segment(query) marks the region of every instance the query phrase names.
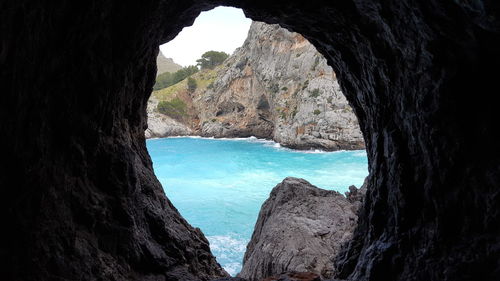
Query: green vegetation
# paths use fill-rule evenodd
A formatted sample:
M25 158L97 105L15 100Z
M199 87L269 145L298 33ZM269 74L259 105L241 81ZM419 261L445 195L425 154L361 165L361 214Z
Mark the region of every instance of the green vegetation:
M316 109L316 111L315 109L313 113L316 115L319 115L321 112L319 109Z
M197 66L192 65L192 66L185 67L177 71L172 73L166 72L160 75L156 78L156 82L154 86L153 85L153 90L156 91L167 88L180 82L190 76L198 72L199 70ZM204 53L201 58L197 60L198 66L200 66L201 70L210 70L221 64L229 55L223 52L209 51ZM188 89L192 92L197 88L195 86L193 89L194 84L192 83L188 85ZM203 79L205 77L200 77Z
M203 70L204 69L212 69L217 66L223 63L229 56L228 54L224 52L212 51L208 51L203 54L201 58L196 61L198 66Z
M295 106L291 114L291 117L292 119L295 118L296 115L298 111L297 106Z
M315 71L317 66L318 66L320 58L318 57L320 56L316 56L313 66L311 68L312 71Z
M186 104L180 99L176 97L170 101L160 101L157 106L157 110L161 113L178 120L187 115L186 110Z
M274 94L277 93L278 93L279 89L279 85L277 84L272 84L269 88L270 92Z
M289 89L286 87L287 86L281 88L282 91L286 91Z
M197 87L197 83L195 79L191 77L188 77L187 82L187 87L189 92L191 92L191 93L195 91Z
M180 93L188 89L187 80L189 79L184 79L184 80L166 88L159 90L153 92L152 95L156 97L159 101L165 100L169 100L176 96ZM191 76L195 81L197 85L197 89L202 91L215 81L217 74L218 68L211 70L203 70L196 73Z
M311 92L310 93L310 97L316 98L317 97L321 94L321 91L317 88L315 89Z
M310 80L306 80L303 85L302 88L302 90L304 90L308 87L309 81Z
M287 116L288 109L283 107L278 107L275 109L277 113L278 113L280 118L285 120Z
M153 85L153 90L158 90L166 88L179 82L183 80L189 76L197 72L198 72L198 68L195 66L189 66L181 69L173 73L167 72L164 73L160 75L156 78L156 82L154 86Z

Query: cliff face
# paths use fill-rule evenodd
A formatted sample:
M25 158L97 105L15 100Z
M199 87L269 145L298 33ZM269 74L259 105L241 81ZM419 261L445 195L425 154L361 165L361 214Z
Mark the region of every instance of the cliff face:
M168 72L174 72L181 69L183 67L174 62L172 58L166 58L161 51L160 51L157 57L156 63L157 65L157 76L163 73Z
M197 124L196 128L192 128L195 133L204 136L227 137L239 137L254 136L273 139L286 146L300 149L319 148L330 150L343 149L359 149L365 146L355 115L341 92L334 72L327 64L325 60L308 41L299 34L290 32L276 25L254 22L251 26L245 43L221 66L217 68L217 77L205 88L201 87L191 95L192 106L195 110L195 116L191 116L189 124Z
M272 190L269 197L262 205L251 240L248 245L243 262L243 267L239 276L252 281L260 280L266 277L279 274L283 272L311 272L319 275L324 278L332 278L335 271L331 258L339 252L342 245L350 239L357 222L357 213L363 200L366 187L358 189L351 185L347 198L335 191L321 189L314 186L305 180L290 177L285 179Z
M158 104L158 99L153 96L148 100L147 112L148 116L148 127L145 133L145 138L151 138L169 136L183 136L190 135L194 134L193 130L184 124L176 120L158 112L156 109Z

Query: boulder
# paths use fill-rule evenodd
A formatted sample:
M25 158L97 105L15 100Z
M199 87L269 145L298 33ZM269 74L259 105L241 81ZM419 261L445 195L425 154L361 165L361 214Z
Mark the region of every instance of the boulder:
M365 187L358 191L353 185L346 197L335 191L321 189L302 179L287 177L271 191L270 197L263 204L251 239L244 257L242 270L238 276L252 281L290 271L314 273L323 278L331 278L335 272L332 259L336 256L342 244L350 239L357 220L357 213L362 197Z

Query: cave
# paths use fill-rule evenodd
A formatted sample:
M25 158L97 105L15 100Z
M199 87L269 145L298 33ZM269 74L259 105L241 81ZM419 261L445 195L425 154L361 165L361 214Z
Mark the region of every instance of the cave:
M500 126L497 121L497 75L500 62L500 5L493 1L367 1L279 1L223 0L149 1L37 3L22 0L2 3L0 48L1 77L0 132L4 145L0 179L0 216L2 223L0 250L0 275L6 280L208 280L225 276L209 251L208 243L202 233L188 224L167 199L152 170L152 163L145 146L146 104L155 80L158 46L174 38L183 27L191 24L200 12L222 5L238 7L251 19L279 25L303 35L323 54L335 71L345 95L356 113L365 139L369 163L368 192L354 237L342 254L335 258L341 280L500 280L500 148L497 144Z

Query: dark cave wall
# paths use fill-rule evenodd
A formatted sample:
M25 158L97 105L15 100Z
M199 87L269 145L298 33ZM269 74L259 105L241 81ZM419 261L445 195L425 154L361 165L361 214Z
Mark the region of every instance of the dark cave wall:
M80 3L52 1L42 4L29 1L13 1L0 4L2 38L0 55L2 90L0 133L5 146L0 169L0 218L2 222L0 250L0 280L206 280L226 275L210 253L208 242L201 232L188 224L166 198L160 184L155 177L144 140L145 108L156 74L155 58L158 52L159 18L150 12L158 8L158 3L128 3L124 1L117 5L110 1L91 1Z
M499 198L500 152L497 143L500 126L495 120L498 87L495 78L500 60L498 6L491 1L471 1L461 4L436 1L339 1L329 7L311 2L306 8L289 4L280 12L260 18L258 8L249 8L249 14L263 20L270 19L303 34L324 54L335 69L344 92L356 111L365 137L370 165L369 192L356 235L344 254L338 257L337 265L341 271L340 277L352 280L500 280ZM313 18L302 17L307 13L315 14Z
M216 6L220 2L206 1L88 1L84 3L13 1L1 4L0 71L1 75L0 136L5 145L0 177L0 218L3 223L0 245L1 275L13 280L150 280L207 279L224 274L209 252L207 241L199 231L189 226L167 199L153 173L143 134L146 121L145 107L155 78L155 61L159 44L170 40L186 25L191 24L199 12ZM366 142L370 165L369 190L355 238L337 260L343 278L354 280L498 280L500 276L499 206L500 154L497 117L498 69L500 58L499 4L493 1L334 1L228 1L220 3L242 7L255 20L276 23L302 34L313 43L335 69L343 90L358 116Z

